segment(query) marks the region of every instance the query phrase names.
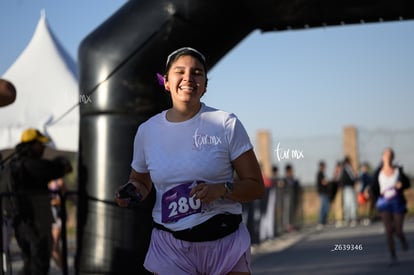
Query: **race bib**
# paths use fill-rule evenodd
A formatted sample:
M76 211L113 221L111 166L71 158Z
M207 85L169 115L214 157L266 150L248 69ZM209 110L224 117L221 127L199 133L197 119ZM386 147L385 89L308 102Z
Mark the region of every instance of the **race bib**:
M389 200L393 198L397 195L397 192L395 188L391 188L386 190L385 189L383 196L385 199Z
M192 188L196 182L187 183L181 184L169 190L163 194L162 199L162 223L170 223L175 222L183 218L196 213L200 213L202 208L202 204L199 199L195 199L189 195Z

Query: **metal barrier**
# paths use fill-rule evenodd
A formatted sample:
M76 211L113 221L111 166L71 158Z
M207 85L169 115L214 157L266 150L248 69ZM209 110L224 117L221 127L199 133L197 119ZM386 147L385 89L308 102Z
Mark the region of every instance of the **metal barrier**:
M9 241L9 236L7 230L5 233L4 229L6 228L10 228L11 224L11 220L3 218L3 197L16 196L18 194L6 192L8 193L0 193L0 209L1 213L0 218L0 225L1 223L0 230L0 247L1 251L0 270L0 274L3 275L8 275L12 274L11 265L9 246L9 243L5 243Z
M303 225L302 194L302 187L295 190L282 187L272 187L267 189L263 198L249 203L243 203L243 219L249 230L253 244L257 244L285 233L289 230L289 225L293 225L294 229L299 229ZM68 197L78 195L78 191L66 191L65 193L59 192L55 192L61 197L61 209L62 229L61 234L62 270L62 275L68 275L68 259L67 220L67 214L66 203ZM0 275L13 275L12 266L10 257L9 244L4 242L8 239L4 237L4 225L10 226L5 218L0 214L0 221L2 225L0 228L0 235L3 236L0 240L0 246L2 258L0 261ZM0 208L3 214L2 203L3 198L10 196L18 196L18 193L0 193Z
M271 239L286 232L299 229L303 226L304 222L302 197L303 191L301 187L295 189L275 186L276 187L267 188L265 194L262 199L243 204L243 219L251 235L252 244L258 244L266 240Z

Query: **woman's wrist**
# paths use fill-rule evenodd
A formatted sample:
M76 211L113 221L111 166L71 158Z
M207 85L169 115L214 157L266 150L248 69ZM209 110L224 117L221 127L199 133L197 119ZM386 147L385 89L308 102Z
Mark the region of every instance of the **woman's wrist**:
M223 190L223 195L221 197L222 199L227 198L233 193L233 191L234 187L233 182L228 182L230 181L226 182L220 185L224 187Z
M138 180L130 178L128 182L133 184L135 186L136 190L136 192L141 194L143 197L144 198L148 195L149 191L146 186L145 184Z

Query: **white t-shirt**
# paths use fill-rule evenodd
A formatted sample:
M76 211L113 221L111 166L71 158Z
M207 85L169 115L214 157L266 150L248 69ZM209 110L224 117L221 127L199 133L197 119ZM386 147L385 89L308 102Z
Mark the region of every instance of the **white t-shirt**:
M393 174L389 176L387 176L381 171L379 175L379 179L380 193L382 194L388 190L393 189L398 181L399 175L399 169L395 168Z
M245 128L234 114L229 113L209 107L202 103L200 111L191 119L183 122L169 122L166 118L166 111L154 116L139 126L134 142L133 160L131 165L134 170L141 173L150 173L156 192L156 200L153 212L154 221L165 226L174 231L190 228L205 221L216 214L223 213L242 214L242 208L240 203L225 199L220 199L210 203L201 205L199 200L195 201L187 196L172 189L184 184L190 184L196 181L200 181L208 183L222 183L233 180L233 170L231 162L245 152L253 148ZM190 215L188 211L189 207L194 210ZM176 219L168 220L173 215ZM178 195L185 198L174 198ZM162 196L169 191L164 197Z

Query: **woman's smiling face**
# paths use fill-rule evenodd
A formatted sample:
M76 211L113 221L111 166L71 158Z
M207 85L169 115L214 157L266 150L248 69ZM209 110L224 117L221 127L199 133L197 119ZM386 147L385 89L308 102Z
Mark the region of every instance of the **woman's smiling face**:
M201 96L206 92L206 73L203 64L196 58L190 55L182 55L172 63L166 77L164 85L166 90L169 91L172 97L173 104L180 103L199 103Z

